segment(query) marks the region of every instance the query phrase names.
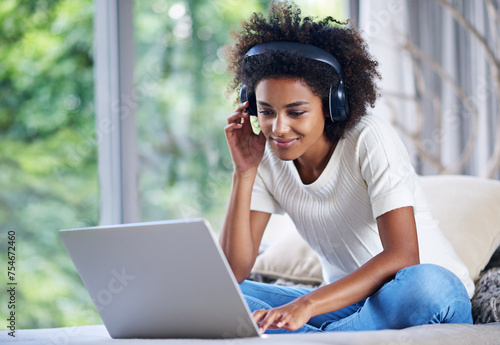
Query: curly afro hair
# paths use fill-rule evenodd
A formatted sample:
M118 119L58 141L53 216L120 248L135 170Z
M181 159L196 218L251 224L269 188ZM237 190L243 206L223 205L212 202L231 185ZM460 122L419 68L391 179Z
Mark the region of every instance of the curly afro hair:
M343 23L329 17L319 21L314 18L301 16L301 11L292 1L278 1L271 3L267 19L260 13L253 13L249 20L242 23L242 31L232 33L235 43L227 48L226 55L228 70L234 74L234 78L228 87L228 92L238 91L244 82L252 92L261 80L269 78L287 78L303 80L322 101L324 114L329 114L328 98L331 85L338 83L338 77L333 68L324 63L301 56L294 53L277 51L246 57L247 51L254 46L263 43L277 41L293 41L314 45L327 51L336 57L342 68L345 85L347 90L350 113L346 121L333 123L329 117L326 118L325 133L330 140L336 141L343 137L345 132L352 128L367 111L368 106L374 107L378 95L376 81L380 76L377 70L378 64L368 52L367 46L357 29L348 26L349 22Z

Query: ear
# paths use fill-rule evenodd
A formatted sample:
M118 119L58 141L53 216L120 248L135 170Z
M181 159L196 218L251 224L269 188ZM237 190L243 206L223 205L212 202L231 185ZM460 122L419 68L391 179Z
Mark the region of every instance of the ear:
M330 122L334 122L333 121L331 118L330 114L328 110L324 111L323 110L323 114L325 119L325 127L326 125L329 121L327 120L330 120Z
M322 101L322 106L323 114L325 118L329 118L331 117L330 113L330 109L329 105L330 103L329 98L323 98Z

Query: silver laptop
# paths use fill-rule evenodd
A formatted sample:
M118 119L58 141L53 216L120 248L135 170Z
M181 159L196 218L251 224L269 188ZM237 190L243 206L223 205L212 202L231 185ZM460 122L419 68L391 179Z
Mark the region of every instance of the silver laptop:
M258 336L258 330L224 255L207 221L203 219L192 219L129 224L78 229L60 230L59 235L112 338L230 338Z

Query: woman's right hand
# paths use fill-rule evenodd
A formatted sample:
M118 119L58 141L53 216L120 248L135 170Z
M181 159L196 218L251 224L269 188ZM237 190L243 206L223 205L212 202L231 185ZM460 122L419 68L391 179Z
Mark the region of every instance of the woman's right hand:
M233 161L234 167L236 173L245 173L254 170L255 172L262 159L265 147L266 140L262 132L258 135L254 134L251 126L249 114L243 110L248 106L248 102L244 102L238 106L235 110L227 119L228 124L225 128L225 133L231 156Z

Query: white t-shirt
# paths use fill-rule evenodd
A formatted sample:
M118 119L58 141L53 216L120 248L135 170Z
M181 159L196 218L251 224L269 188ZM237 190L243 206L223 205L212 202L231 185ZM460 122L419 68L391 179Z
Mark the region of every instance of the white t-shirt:
M433 263L449 269L461 279L471 298L474 291L474 285L465 266L461 261L433 218L407 152L396 132L385 120L372 115L367 115L339 141L325 169L316 181L307 185L302 182L293 161L283 161L278 158L268 144L253 187L251 209L271 213L288 213L300 234L318 255L321 262L325 282L330 283L352 272L383 250L376 222L377 217L387 212L402 207L413 206L417 227L421 263Z

